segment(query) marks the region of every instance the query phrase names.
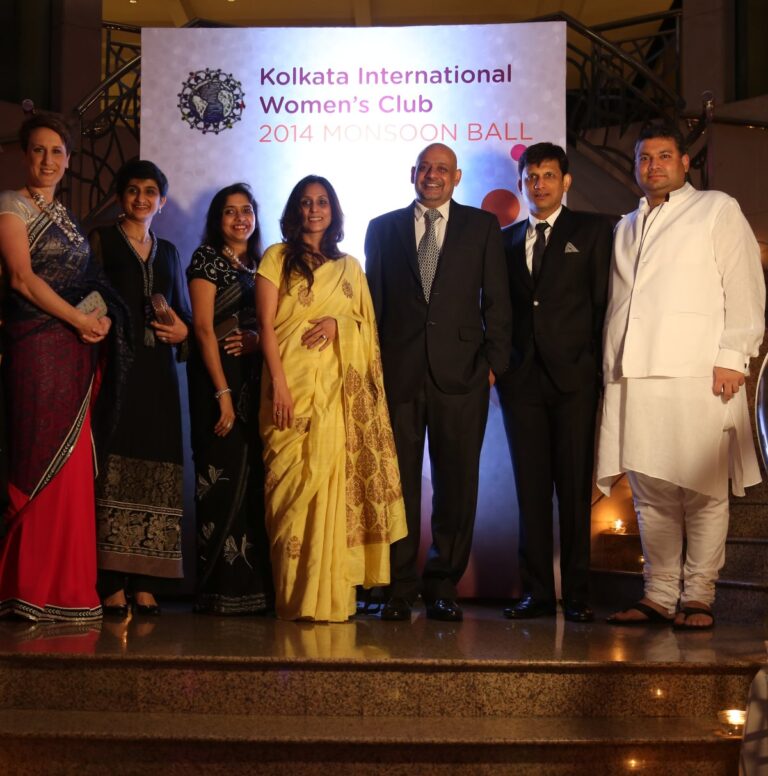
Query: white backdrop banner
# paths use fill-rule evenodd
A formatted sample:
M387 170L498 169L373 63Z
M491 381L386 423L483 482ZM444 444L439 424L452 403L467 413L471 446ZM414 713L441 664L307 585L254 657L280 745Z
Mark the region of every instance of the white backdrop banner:
M264 247L280 240L279 219L290 191L297 181L309 173L326 176L335 186L345 213L345 250L363 262L362 242L370 218L413 201L410 171L420 150L435 141L454 148L464 175L454 195L458 201L496 212L503 227L527 215L518 193L517 159L528 145L546 140L565 146L566 24L559 23L396 28L230 29L145 29L142 34L141 156L158 164L170 180L169 202L154 224L159 235L176 243L185 265L201 238L207 208L215 191L240 180L251 184L257 200ZM517 591L517 510L511 462L494 392L482 456L478 513L471 563L458 591L463 596L506 596ZM429 545L431 494L429 460L424 456L422 554ZM188 565L195 546L191 540L185 544Z
M545 140L565 145L565 23L386 28L145 29L142 34L141 156L157 163L169 177L171 203L156 225L159 232L176 243L185 262L197 245L210 199L219 188L241 180L252 185L258 201L265 246L280 239L279 218L292 186L307 173L325 175L336 187L346 218L345 250L361 259L363 239L369 218L407 204L414 194L408 178L417 153L432 141L444 142L456 151L464 176L455 194L457 200L497 212L504 226L525 214L518 201L516 160L527 145Z

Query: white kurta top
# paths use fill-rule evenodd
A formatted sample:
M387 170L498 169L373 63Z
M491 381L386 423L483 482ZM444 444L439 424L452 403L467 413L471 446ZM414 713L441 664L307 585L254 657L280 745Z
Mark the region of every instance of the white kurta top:
M699 192L687 184L670 194L669 200L651 211L644 197L637 210L620 220L616 230L605 331L604 370L606 386L597 463L598 487L608 495L612 481L623 471L637 471L709 495L722 495L730 472L734 494L743 495L743 487L761 480L755 455L744 388L727 404L711 392L714 365L745 371L750 358L757 355L764 331L765 291L758 244L736 201L722 192ZM721 443L724 429L730 432L726 456Z

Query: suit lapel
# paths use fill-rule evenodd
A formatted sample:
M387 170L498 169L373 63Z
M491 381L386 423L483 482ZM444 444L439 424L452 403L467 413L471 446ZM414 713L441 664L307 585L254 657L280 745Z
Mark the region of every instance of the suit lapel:
M526 262L525 241L528 224L528 218L523 221L519 222L512 227L509 239L509 248L508 252L509 258L509 274L516 277L526 288L533 289L533 281Z
M415 239L414 214L414 204L401 210L396 214L395 225L395 230L401 240L403 253L406 257L406 260L420 286L422 282L418 264L417 249Z
M440 276L446 272L446 269L454 259L456 254L454 248L460 241L460 237L461 233L465 227L467 220L466 210L459 204L451 200L448 219L433 286L439 283Z

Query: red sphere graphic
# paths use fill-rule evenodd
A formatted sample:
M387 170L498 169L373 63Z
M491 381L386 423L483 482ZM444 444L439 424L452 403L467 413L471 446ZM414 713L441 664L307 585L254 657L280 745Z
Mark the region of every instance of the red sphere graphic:
M518 216L520 211L520 203L517 196L507 189L496 189L489 192L484 198L481 205L481 209L494 213L497 217L502 227L508 226L514 222Z
M522 144L517 144L512 147L510 154L511 158L515 161L519 161L522 154L526 149L526 145Z

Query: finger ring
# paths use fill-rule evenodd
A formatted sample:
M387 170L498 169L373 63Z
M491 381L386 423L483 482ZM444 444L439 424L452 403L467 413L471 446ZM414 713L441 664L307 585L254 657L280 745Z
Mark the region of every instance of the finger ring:
M323 333L320 335L321 339L326 340L328 339L327 335L326 335Z
M282 410L279 410L279 408L276 412L277 415L282 415Z

